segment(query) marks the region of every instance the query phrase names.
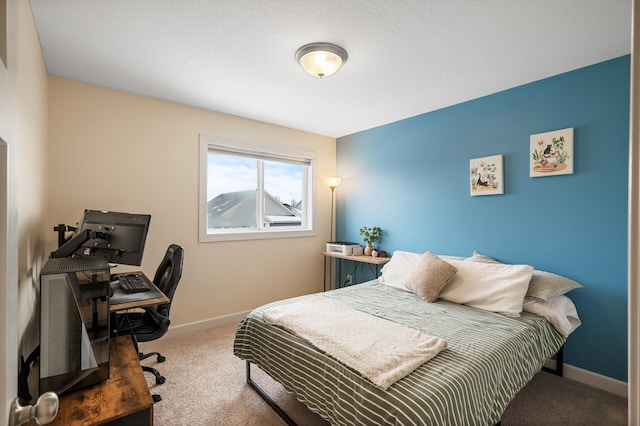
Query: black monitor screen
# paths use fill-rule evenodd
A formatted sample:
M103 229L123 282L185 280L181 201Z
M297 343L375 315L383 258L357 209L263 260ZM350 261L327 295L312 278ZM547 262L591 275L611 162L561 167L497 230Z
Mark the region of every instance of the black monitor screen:
M83 231L90 230L95 237L88 240L82 246L81 252L86 255L102 256L109 262L114 263L141 266L143 254L151 216L144 214L136 214L94 210L85 210L83 218L78 230Z

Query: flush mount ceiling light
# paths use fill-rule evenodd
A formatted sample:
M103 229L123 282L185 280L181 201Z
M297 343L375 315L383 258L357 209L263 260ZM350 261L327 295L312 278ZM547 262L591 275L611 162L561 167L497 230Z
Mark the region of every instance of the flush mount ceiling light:
M306 44L297 50L295 57L305 71L311 75L318 78L325 78L330 76L337 72L341 65L347 61L348 55L344 49L334 44L321 42Z

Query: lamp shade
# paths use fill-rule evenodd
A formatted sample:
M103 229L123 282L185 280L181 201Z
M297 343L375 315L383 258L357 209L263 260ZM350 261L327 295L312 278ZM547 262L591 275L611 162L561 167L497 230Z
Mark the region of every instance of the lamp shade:
M338 70L347 60L348 56L346 51L342 48L336 45L329 43L311 43L301 47L296 53L296 59L305 71L311 75L318 78L325 78L335 74Z
M342 179L338 177L330 177L326 179L327 184L330 188L334 188L340 185Z

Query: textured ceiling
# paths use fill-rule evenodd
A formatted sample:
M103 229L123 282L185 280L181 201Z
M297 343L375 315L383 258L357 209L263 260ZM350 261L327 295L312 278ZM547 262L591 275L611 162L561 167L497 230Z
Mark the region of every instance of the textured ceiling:
M276 124L332 137L340 137L631 53L631 0L329 0L319 1L301 0L30 0L49 74L142 95ZM339 73L321 81L306 74L294 60L295 51L302 45L319 41L333 42L346 49L350 57Z

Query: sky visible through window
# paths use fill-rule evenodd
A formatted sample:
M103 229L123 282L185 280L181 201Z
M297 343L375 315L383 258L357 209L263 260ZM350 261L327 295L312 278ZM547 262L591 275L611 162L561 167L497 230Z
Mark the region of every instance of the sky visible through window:
M220 194L240 191L253 190L257 189L257 160L247 157L208 152L207 202ZM302 192L302 172L303 166L294 164L272 161L265 161L264 168L264 182L265 190L285 204L293 201L300 201Z

